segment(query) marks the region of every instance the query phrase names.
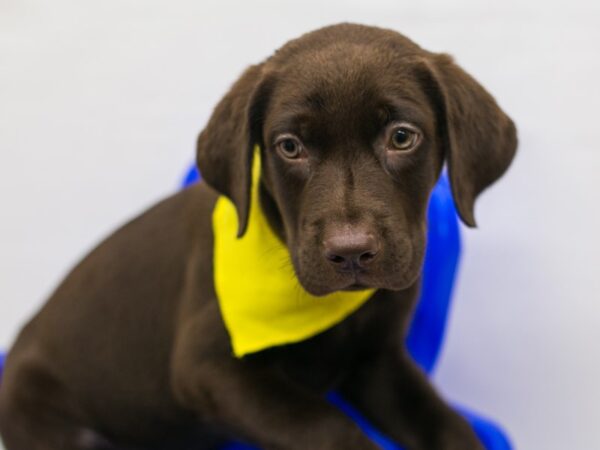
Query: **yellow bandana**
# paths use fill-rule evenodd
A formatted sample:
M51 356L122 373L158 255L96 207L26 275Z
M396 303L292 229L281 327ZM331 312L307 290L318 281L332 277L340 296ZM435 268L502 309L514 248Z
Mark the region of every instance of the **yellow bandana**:
M214 246L214 268L215 286L223 319L230 336L234 355L239 357L275 346L302 341L334 326L356 310L372 296L374 290L351 292L337 292L321 297L314 296L305 291L298 282L293 270L288 250L272 231L261 209L258 197L258 185L260 170L260 156L257 151L254 158L251 203L247 230L242 238L236 238L238 227L236 210L230 200L223 196L218 198L213 214Z

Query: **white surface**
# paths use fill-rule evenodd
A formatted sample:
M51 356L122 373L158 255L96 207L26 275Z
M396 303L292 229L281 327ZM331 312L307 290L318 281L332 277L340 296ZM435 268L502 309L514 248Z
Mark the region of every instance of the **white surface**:
M20 325L38 308L69 267L114 227L173 190L193 156L194 141L216 102L246 65L259 61L288 39L325 24L348 20L398 29L428 49L450 52L497 97L518 125L521 143L517 160L507 176L480 199L477 210L480 230L466 232L463 263L447 343L435 380L447 397L484 412L506 426L519 449L593 450L600 447L597 425L600 415L600 362L599 203L600 4L575 0L563 4L540 1L477 2L473 1L304 1L296 3L257 1L105 2L1 0L0 13L0 346L8 346Z

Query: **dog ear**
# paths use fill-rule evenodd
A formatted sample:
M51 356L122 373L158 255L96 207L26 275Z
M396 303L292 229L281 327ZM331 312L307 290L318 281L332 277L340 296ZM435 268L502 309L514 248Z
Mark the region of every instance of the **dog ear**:
M245 233L250 206L251 174L252 161L255 144L263 147L262 126L269 96L274 84L274 78L263 75L263 64L252 66L247 69L215 108L209 122L197 139L197 164L203 178L208 184L231 200L236 208L238 219L238 238Z
M515 155L517 144L516 129L512 121L499 107L492 96L470 76L455 64L450 56L443 54L431 56L424 61L426 68L420 71L421 76L427 78L426 84L434 87L427 92L433 95L447 163L454 200L459 214L463 222L470 227L476 227L474 215L474 203L478 195L501 176L507 169Z

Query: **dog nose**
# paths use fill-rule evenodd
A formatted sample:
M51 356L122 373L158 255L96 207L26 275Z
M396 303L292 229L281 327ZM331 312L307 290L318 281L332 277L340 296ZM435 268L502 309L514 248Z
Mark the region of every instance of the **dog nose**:
M338 271L353 271L359 269L365 269L376 257L379 250L377 241L372 234L362 231L354 231L348 230L343 232L338 232L326 238L323 243L325 257Z

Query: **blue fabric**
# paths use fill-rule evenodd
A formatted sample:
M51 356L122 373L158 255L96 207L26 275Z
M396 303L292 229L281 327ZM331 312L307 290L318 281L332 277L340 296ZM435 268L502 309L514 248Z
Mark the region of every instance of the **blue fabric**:
M188 187L201 179L200 174L196 166L192 166L187 172L185 176L181 185L182 188Z

